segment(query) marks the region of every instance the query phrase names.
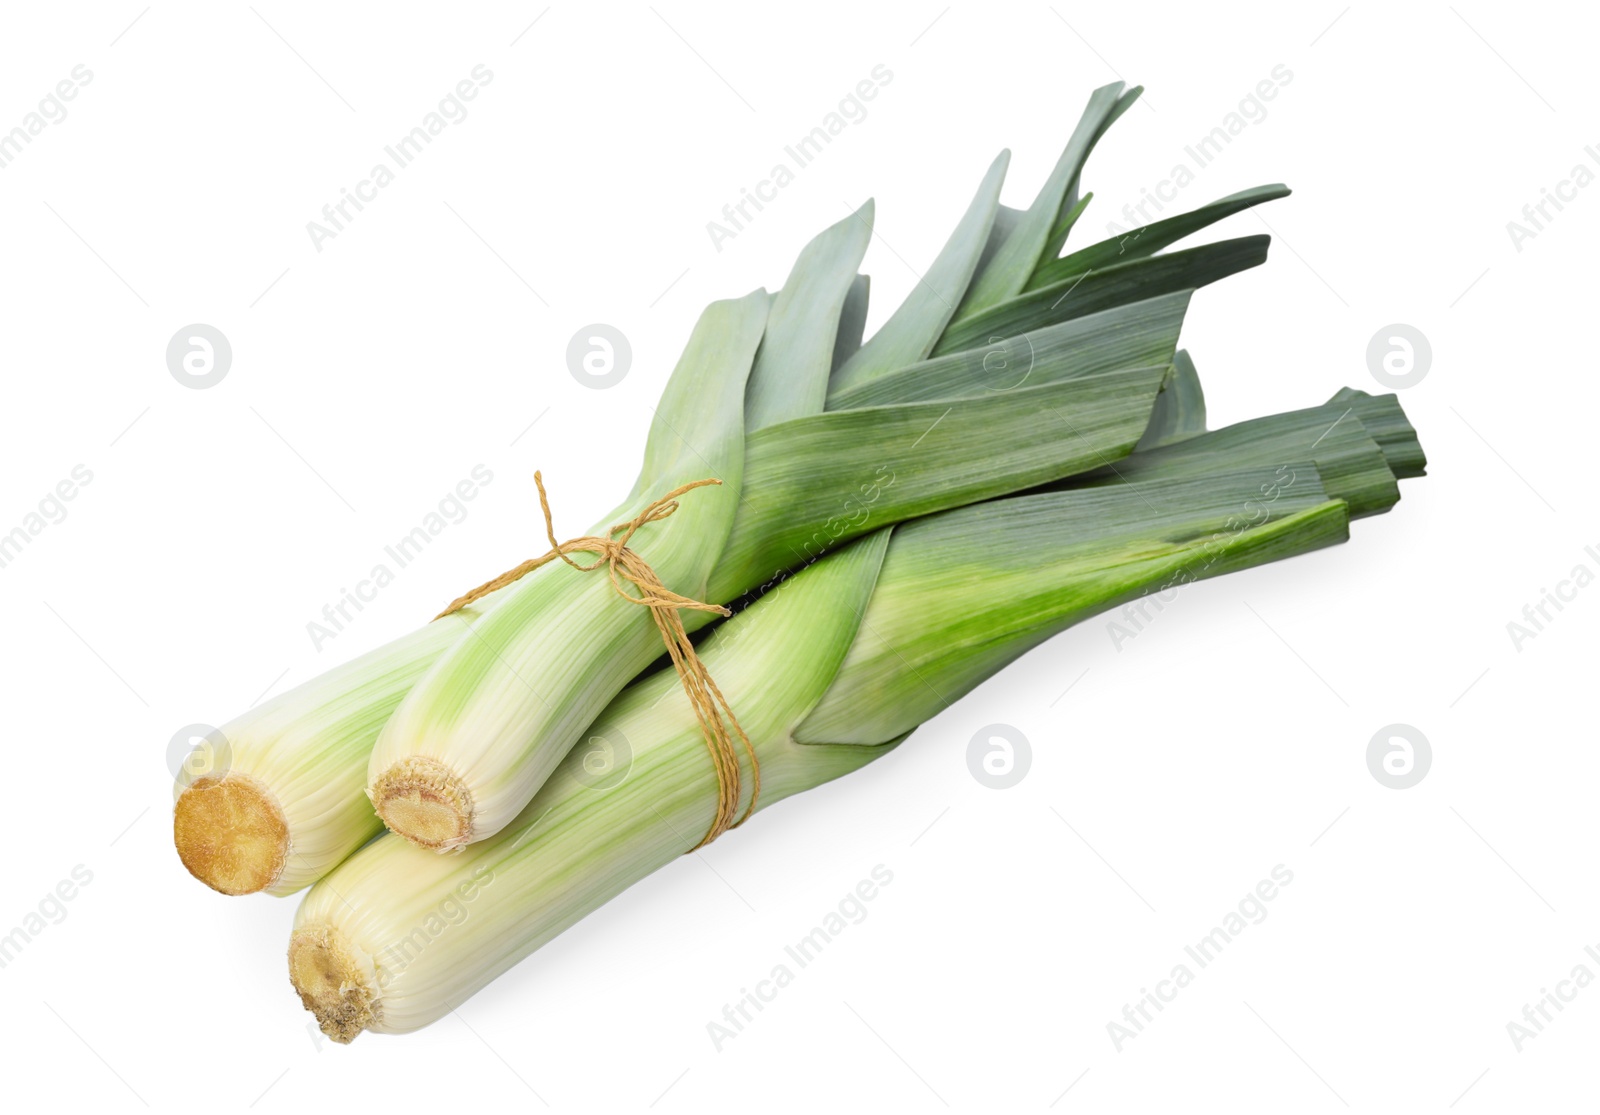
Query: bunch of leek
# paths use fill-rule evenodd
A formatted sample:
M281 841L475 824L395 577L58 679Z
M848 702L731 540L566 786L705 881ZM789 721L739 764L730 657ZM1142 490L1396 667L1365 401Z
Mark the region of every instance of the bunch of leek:
M1204 433L1204 404L1191 363L1181 358L1169 406L1151 426L1148 444L1110 472L957 509L872 533L826 555L714 630L700 654L740 714L761 767L760 809L858 768L892 750L918 725L1031 647L1075 622L1148 592L1285 558L1346 539L1351 518L1386 512L1399 497L1397 478L1421 475L1425 463L1414 432L1394 398L1344 391L1324 405ZM625 741L632 760L620 779L596 779L584 768L590 747L572 750L521 813L498 834L449 857L427 856L390 833L359 850L307 893L288 946L291 981L327 1035L345 1043L364 1030L405 1033L430 1023L621 891L695 846L716 805L716 777L691 709L671 670L636 680L608 705L586 734L593 741ZM441 909L468 913L446 922Z
M174 825L180 855L193 874L225 893L290 893L310 884L289 944L290 979L327 1034L346 1042L362 1031L407 1032L433 1021L609 898L717 832L731 786L741 817L855 769L895 748L921 723L1024 652L1072 623L1146 593L1343 542L1351 519L1387 511L1426 462L1397 400L1342 390L1326 404L1206 432L1203 390L1177 336L1194 289L1265 260L1266 236L1163 252L1189 233L1288 190L1264 186L1063 255L1064 244L1089 199L1078 192L1084 162L1103 132L1139 95L1116 84L1097 91L1033 206L1022 212L997 203L1008 156L998 157L949 241L905 303L863 344L868 282L858 272L871 232L871 202L808 243L776 296L761 291L707 308L663 394L634 490L588 534L604 535L685 484L715 478L628 541L671 590L736 611L700 641L699 653L747 733L751 750L721 769L674 671L650 669L662 647L647 610L618 596L608 577L553 562L224 726L229 766L185 765ZM619 773L596 779L581 739L631 755ZM455 924L439 914L463 902L471 915ZM682 614L692 628L712 621L707 611Z
M871 232L872 203L820 234L803 250L781 292L716 303L704 312L656 410L636 488L589 533L599 534L685 483L712 476L723 483L685 496L677 513L640 531L631 542L671 589L704 601L729 604L849 543L895 523L1100 470L1154 439L1186 401L1174 363L1179 330L1193 289L1264 261L1268 237L1249 237L1161 255L1158 249L1233 212L1288 192L1266 186L1064 256L1060 249L1084 204L1077 191L1084 161L1101 134L1139 95L1116 84L1097 91L1035 204L1021 212L997 203L1007 155L997 158L953 234L914 291L869 341L861 342L868 286L857 272ZM555 563L222 726L231 761L226 771L186 765L173 827L180 856L193 874L224 893L292 893L319 878L373 835L382 820L414 842L445 851L499 833L519 814L593 718L662 648L646 610L619 598L606 578ZM686 612L691 627L711 617Z

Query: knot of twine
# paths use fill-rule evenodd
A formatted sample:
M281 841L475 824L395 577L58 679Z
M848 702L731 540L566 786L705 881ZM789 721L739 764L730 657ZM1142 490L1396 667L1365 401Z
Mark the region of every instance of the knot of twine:
M558 558L581 573L606 567L614 589L622 598L649 609L701 728L717 778L717 809L711 825L699 848L750 817L760 793L760 767L752 745L696 651L679 614L685 608L728 616L730 610L669 591L642 556L627 545L641 527L670 517L679 508L678 497L697 488L723 483L713 477L680 486L652 503L631 520L610 527L605 536L585 536L557 543L549 502L539 471L534 476L551 550L526 561L452 601L435 619L442 619ZM751 800L743 816L735 820L742 791L742 771L732 736L737 736L751 765L753 786ZM597 554L594 561L585 565L568 556L576 551ZM622 582L631 582L639 594L630 593Z

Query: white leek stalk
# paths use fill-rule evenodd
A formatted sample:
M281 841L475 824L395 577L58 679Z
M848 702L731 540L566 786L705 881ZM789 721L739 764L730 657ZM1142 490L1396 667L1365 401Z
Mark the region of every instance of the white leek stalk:
M380 828L364 798L367 759L375 736L417 679L459 635L459 624L475 622L497 597L486 597L462 612L456 625L431 624L302 684L223 725L185 764L178 777L173 839L183 865L197 878L224 894L237 895L259 892L287 895L309 886Z

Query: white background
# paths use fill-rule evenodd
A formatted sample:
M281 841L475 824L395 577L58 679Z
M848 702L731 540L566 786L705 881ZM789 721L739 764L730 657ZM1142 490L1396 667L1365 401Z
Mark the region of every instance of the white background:
M1600 144L1586 14L1567 8L1418 5L747 4L390 6L10 5L0 27L0 129L10 129L80 63L94 79L0 175L4 389L0 529L15 527L79 463L94 479L0 576L9 767L0 932L21 922L80 863L94 878L0 975L7 1101L192 1111L469 1103L564 1110L1086 1110L1499 1111L1592 1104L1600 990L1586 990L1518 1053L1506 1025L1600 944L1592 689L1600 588L1588 588L1520 651L1505 626L1600 546L1592 489L1594 254L1600 187L1587 188L1518 252L1505 227ZM531 475L545 469L560 529L588 523L630 484L652 404L701 305L781 280L803 241L870 195L878 199L871 325L881 322L939 248L996 150L1014 149L1006 203L1027 205L1096 85L1121 77L1149 88L1092 157L1084 184L1097 195L1074 242L1096 238L1281 63L1294 78L1176 203L1182 210L1264 181L1297 191L1262 212L1277 236L1269 264L1199 294L1183 337L1204 375L1214 425L1320 402L1343 384L1377 391L1364 357L1372 334L1396 321L1423 329L1435 356L1426 381L1402 394L1431 462L1390 515L1356 523L1350 545L1197 587L1119 652L1098 620L1058 638L935 719L889 759L784 806L641 884L426 1032L319 1042L285 978L291 900L221 898L187 877L170 848L168 739L186 723L216 722L417 625L460 591L540 548ZM495 479L432 547L333 641L315 650L305 626L480 463ZM469 111L319 253L306 226L480 62L494 74ZM879 863L895 875L868 913L719 1053L705 1029ZM880 63L894 74L870 108L720 253L704 227ZM1294 876L1255 924L1120 1053L1106 1027L1280 863ZM598 320L631 338L635 367L618 387L591 391L565 369L568 338ZM968 739L998 721L1032 740L1032 769L1014 790L985 790L967 772ZM223 383L190 391L164 365L168 338L195 321L222 329L235 357ZM1433 768L1412 790L1386 789L1367 770L1367 741L1397 721L1431 741ZM1245 213L1214 235L1264 231Z

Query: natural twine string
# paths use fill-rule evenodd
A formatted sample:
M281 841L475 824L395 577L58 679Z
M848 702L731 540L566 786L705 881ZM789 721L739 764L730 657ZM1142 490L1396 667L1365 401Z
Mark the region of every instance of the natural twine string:
M558 544L541 473L534 475L551 550L525 562L454 600L436 619L443 618L558 558L579 572L589 572L606 565L614 590L625 599L649 609L699 722L716 773L718 788L716 814L700 848L750 817L760 793L760 769L754 748L698 655L678 613L685 608L729 615L728 609L677 594L665 587L647 562L627 545L636 532L647 524L667 518L679 508L678 497L696 488L721 484L720 479L706 479L680 486L646 507L637 517L609 528L605 536L584 536ZM742 791L742 769L729 731L730 725L750 761L753 785L751 800L742 817L736 819ZM591 564L581 564L568 556L575 551L599 555ZM638 595L630 594L623 586L624 579L638 588Z

